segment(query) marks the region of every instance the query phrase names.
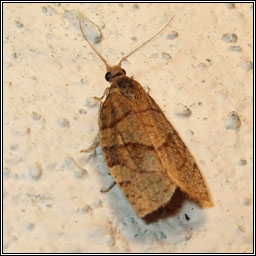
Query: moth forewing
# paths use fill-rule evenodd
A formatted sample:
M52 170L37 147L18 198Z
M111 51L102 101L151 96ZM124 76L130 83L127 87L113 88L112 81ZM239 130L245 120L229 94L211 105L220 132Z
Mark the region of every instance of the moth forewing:
M213 206L213 202L206 183L204 178L193 156L190 152L178 133L162 112L153 99L153 98L147 95L149 104L152 105L157 106L161 114L157 114L155 117L156 123L159 127L159 129L165 129L165 141L157 150L167 170L169 176L181 190L187 194L191 198L198 202L202 206Z

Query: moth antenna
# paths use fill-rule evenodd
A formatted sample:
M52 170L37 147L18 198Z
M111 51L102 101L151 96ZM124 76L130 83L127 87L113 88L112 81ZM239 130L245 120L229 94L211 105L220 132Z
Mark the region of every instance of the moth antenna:
M174 19L175 15L174 15L162 29L149 39L139 46L132 51L127 55L123 57L120 61L118 65L121 66L121 63L125 60L135 52L146 44L153 40L155 38L162 32L166 29L166 27L170 24L173 19Z
M81 19L82 18L83 18L80 12L79 15L79 23L80 29L82 33L84 38L90 46L99 57L104 63L106 67L106 70L108 70L110 66L109 65L107 62L96 49L90 42L87 38L82 28Z

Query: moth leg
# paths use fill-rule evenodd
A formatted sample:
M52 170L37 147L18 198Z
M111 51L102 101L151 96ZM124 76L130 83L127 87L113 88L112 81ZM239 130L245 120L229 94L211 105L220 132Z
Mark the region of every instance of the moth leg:
M149 94L151 92L151 88L147 86L145 87L143 87L147 94Z
M99 101L101 101L109 92L110 87L107 87L104 91L104 92L102 96L103 97L92 97L95 99Z
M88 148L80 151L80 153L87 153L91 152L96 149L99 144L99 134L97 134L91 146Z
M100 192L103 193L109 192L114 186L116 183L114 180L113 182L109 187L105 189L101 189Z
M91 152L96 149L99 144L99 134L97 134L94 140L92 145L88 148L80 151L80 153L86 153ZM109 92L110 87L107 87L104 92L102 96L103 97L92 97L95 99L99 101L101 101ZM101 107L100 108L101 110Z

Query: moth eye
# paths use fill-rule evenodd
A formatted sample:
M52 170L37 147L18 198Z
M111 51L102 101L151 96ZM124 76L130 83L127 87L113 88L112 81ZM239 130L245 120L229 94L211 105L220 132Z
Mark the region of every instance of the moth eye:
M108 81L110 81L111 77L111 72L107 72L105 75L105 79Z
M126 75L126 72L123 68L122 70L125 75Z

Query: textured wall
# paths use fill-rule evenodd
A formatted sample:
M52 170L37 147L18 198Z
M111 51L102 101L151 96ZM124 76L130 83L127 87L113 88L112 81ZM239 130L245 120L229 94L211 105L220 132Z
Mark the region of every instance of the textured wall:
M3 63L4 67L3 87L4 107L4 153L3 157L4 197L4 252L251 252L253 239L252 198L253 181L252 176L252 136L253 130L252 93L253 73L252 68L253 36L252 31L253 11L252 4L145 4L26 4L5 4L3 9L4 21L3 45L4 49ZM209 186L215 204L213 208L203 209L178 191L169 205L156 214L148 224L137 217L117 186L104 195L99 189L108 187L112 180L100 150L93 155L81 154L80 150L89 147L98 131L97 117L99 104L91 97L101 96L108 85L104 78L105 66L82 37L75 19L78 11L98 25L103 37L95 46L110 64L117 64L120 58L135 48L160 29L172 16L177 15L170 26L157 38L130 57L123 65L128 75L132 76L146 88L178 131L198 162ZM92 25L91 37L97 39L98 30Z

